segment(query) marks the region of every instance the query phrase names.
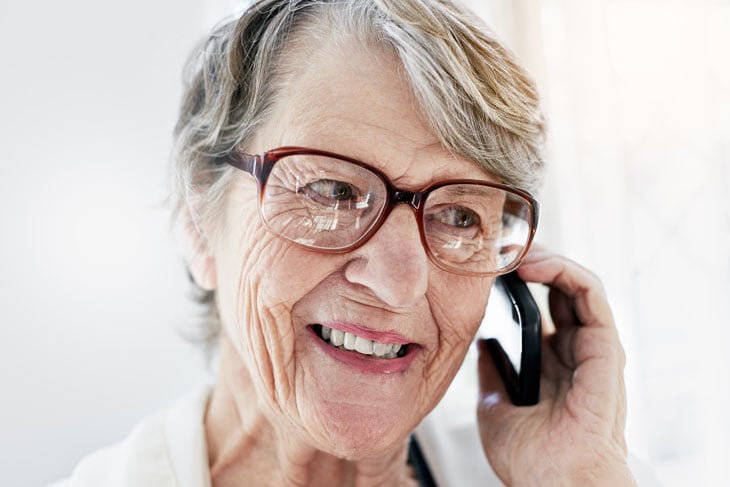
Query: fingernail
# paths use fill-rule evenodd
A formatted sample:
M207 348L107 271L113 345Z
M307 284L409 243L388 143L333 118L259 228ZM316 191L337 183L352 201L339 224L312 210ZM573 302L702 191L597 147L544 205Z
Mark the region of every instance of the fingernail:
M543 259L553 254L552 252L545 250L537 250L539 251L535 251L528 253L523 261L531 261Z

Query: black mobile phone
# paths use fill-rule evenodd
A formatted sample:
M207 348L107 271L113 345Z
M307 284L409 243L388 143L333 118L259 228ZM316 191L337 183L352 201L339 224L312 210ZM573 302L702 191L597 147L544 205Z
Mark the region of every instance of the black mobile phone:
M497 278L492 290L480 334L485 338L497 369L504 383L513 404L521 406L533 405L538 402L541 370L541 348L542 338L540 313L537 305L526 284L514 271Z

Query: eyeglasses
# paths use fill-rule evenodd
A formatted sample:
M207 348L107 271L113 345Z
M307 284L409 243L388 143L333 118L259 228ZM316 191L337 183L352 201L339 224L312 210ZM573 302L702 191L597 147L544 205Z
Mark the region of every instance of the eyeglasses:
M296 147L282 147L257 155L233 153L224 161L254 176L258 183L260 217L268 229L283 238L305 248L328 253L342 253L351 251L365 244L383 224L395 205L402 203L410 205L416 213L422 243L433 263L444 270L463 275L484 276L503 274L517 267L529 248L537 226L539 204L528 192L502 184L476 180L452 180L435 183L420 191L408 191L396 188L382 172L360 161L325 151Z

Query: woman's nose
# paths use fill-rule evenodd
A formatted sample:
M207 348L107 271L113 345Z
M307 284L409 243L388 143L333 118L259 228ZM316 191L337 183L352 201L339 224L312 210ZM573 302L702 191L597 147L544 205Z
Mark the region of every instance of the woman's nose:
M428 283L428 257L421 241L417 221L413 210L406 205L398 205L392 211L378 231L361 247L353 252L355 258L349 263L345 271L345 277L351 282L366 286L386 305L393 308L403 308L412 307L425 296Z

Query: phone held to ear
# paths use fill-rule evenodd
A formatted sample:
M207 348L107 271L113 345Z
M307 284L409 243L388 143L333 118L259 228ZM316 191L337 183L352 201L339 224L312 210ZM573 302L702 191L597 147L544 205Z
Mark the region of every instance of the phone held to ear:
M541 371L541 348L542 338L540 313L536 303L526 284L514 271L496 279L489 300L483 324L480 328L480 338L485 338L497 369L504 383L513 404L520 406L534 405L538 402Z

